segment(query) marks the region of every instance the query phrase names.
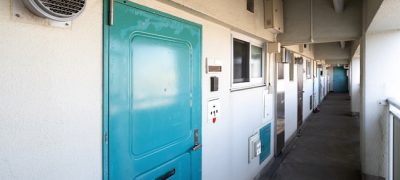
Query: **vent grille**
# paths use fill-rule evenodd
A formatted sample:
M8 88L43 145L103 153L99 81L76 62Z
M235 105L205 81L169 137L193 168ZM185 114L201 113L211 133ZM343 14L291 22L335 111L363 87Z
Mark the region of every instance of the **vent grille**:
M85 0L23 0L25 5L35 14L40 16L43 17L58 21L69 21L78 16L83 10L85 6L86 2Z
M85 2L84 0L39 0L48 10L61 15L70 16L78 13L84 8Z

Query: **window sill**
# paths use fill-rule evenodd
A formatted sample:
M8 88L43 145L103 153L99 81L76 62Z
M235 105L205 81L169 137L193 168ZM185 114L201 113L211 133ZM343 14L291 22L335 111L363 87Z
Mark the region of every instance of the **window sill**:
M231 87L230 91L232 92L239 91L247 90L257 88L266 87L266 84L256 84L254 85L250 85L235 87Z

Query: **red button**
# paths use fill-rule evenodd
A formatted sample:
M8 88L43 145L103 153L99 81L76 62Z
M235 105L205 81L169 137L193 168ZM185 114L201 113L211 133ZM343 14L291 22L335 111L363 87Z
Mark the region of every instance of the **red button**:
M212 120L213 124L214 123L216 122L216 118L214 117Z

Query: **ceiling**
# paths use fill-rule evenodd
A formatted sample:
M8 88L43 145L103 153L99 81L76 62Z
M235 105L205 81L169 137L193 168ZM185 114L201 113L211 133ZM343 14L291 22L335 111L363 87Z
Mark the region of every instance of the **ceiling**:
M367 32L373 32L371 33L378 32L396 30L400 30L400 12L399 14L400 6L400 1L398 0L384 0L372 21L369 27Z

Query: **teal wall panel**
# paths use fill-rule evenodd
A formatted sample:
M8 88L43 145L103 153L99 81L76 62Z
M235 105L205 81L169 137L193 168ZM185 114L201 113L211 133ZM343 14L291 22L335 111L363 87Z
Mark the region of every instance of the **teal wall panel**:
M266 158L268 158L271 153L271 124L267 124L267 125L261 128L259 134L260 132L261 148L260 161L259 160L260 165Z

